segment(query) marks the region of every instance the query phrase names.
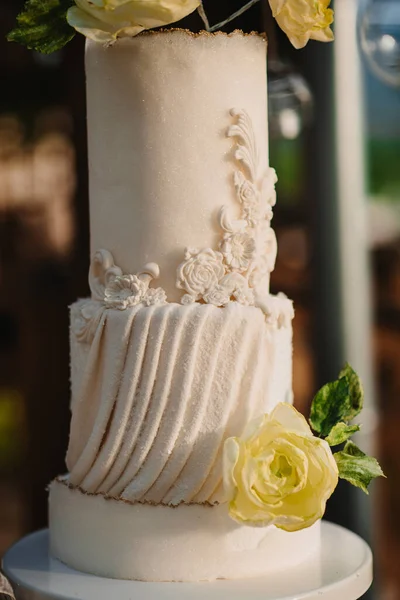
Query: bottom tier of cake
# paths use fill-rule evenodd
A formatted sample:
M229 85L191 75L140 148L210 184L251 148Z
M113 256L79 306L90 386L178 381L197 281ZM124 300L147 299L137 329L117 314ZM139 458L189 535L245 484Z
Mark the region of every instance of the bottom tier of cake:
M299 532L288 533L274 527L254 528L239 525L229 518L226 505L184 504L177 506L132 503L103 496L99 494L91 495L69 486L65 479L59 478L51 484L49 504L50 550L53 556L77 570L110 578L149 581L199 581L221 579L236 579L265 575L287 570L307 561L318 559L320 547L320 523Z

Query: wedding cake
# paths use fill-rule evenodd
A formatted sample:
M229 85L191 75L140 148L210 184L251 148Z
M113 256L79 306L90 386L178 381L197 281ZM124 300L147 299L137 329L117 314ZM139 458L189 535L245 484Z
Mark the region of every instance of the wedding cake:
M53 557L80 571L111 578L150 581L207 581L283 573L309 560L316 564L320 555L320 519L340 477L365 490L373 478L383 474L377 462L348 440L360 427L351 423L362 409L363 395L360 379L349 365L314 397L309 422L292 407L292 303L284 294L270 295L270 279L278 246L272 224L276 178L268 157L266 38L257 34L213 33L200 0L78 0L67 3L63 14L28 4L10 38L47 53L62 46L78 31L87 36L86 55L91 237L90 298L78 300L71 308L71 429L66 463L69 473L51 482L49 501L50 550ZM274 16L297 48L312 38L329 42L333 15L326 0L270 0ZM197 9L207 30L196 34L184 29L146 31L178 20ZM330 448L343 444L343 449L333 454Z
M72 418L67 463L69 475L52 483L50 493L50 529L52 554L78 569L111 577L147 580L195 580L244 577L292 566L318 550L318 526L296 533L242 526L227 518L222 481L223 444L228 437L241 435L249 420L273 409L280 402L292 402L292 302L285 297L269 295L269 280L276 258L276 239L271 224L276 174L268 165L266 40L257 34L193 34L184 30L145 33L105 47L89 40L86 51L92 261L89 279L93 298L79 301L71 307L71 340Z

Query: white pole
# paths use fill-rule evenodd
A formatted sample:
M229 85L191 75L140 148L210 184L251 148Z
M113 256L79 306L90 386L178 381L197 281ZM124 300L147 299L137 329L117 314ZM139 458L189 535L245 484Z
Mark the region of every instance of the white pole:
M365 142L362 80L360 59L357 40L357 20L358 0L335 0L335 36L334 49L335 67L336 151L338 186L339 240L342 286L342 307L345 356L362 378L365 390L365 409L362 415L363 429L358 441L369 452L373 452L373 436L376 426L375 392L373 378L371 296L370 270L368 248L366 179L364 150Z
M364 148L365 142L361 65L357 39L357 0L336 0L335 5L336 20L334 49L335 109L338 217L341 289L341 305L344 356L361 376L365 391L365 407L360 419L363 425L362 432L358 434L356 442L366 453L375 454L375 436L377 420L373 374L371 288L367 233L367 204ZM356 530L373 543L374 531L372 497L366 497L356 489L354 493Z

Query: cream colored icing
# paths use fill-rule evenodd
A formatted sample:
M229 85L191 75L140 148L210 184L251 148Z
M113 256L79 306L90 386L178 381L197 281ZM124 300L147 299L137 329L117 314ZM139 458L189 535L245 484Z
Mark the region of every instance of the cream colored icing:
M161 505L156 506L137 503L133 505L125 502L107 498L102 495L89 496L76 489L68 487L64 481L54 481L50 487L50 548L52 554L74 568L106 577L150 581L208 581L220 578L235 579L281 573L282 578L291 570L308 561L313 561L316 588L319 583L320 537L320 522L308 529L293 533L287 533L274 527L254 528L239 525L227 517L225 504L212 507L205 505L182 505L177 508Z
M235 190L234 170L247 170L234 155L239 138L226 136L232 124L231 108L236 107L244 111L250 120L257 149L257 162L266 171L268 164L268 150L266 70L266 43L261 37L240 35L192 36L186 32L177 30L157 35L118 40L111 48L88 41L86 55L89 151L91 249L92 256L100 248L108 249L124 273L138 273L148 261L155 261L160 269L159 286L165 290L169 301L179 301L182 294L176 287L176 268L182 261L186 248L211 248L217 250L221 239L219 216L221 205L238 217L240 213Z
M196 36L176 30L119 41L107 48L88 41L86 54L90 179L91 263L89 279L92 298L76 302L71 308L71 431L67 458L68 482L53 482L50 494L50 528L52 553L74 567L104 576L150 580L191 580L246 577L291 567L315 552L319 543L319 526L291 535L273 528L262 530L237 525L229 518L222 483L222 447L227 437L241 435L248 421L284 401L292 402L292 302L282 295L269 295L269 281L276 257L276 237L271 227L276 175L269 167L266 98L266 46L262 38L240 34Z
M97 301L79 301L72 309L72 331L71 362L74 375L70 441L67 458L71 484L90 492L100 492L132 501L143 500L173 504L184 502L223 501L222 478L222 446L227 437L241 434L247 422L253 417L270 410L278 403L291 398L291 373L292 331L290 325L278 328L278 323L269 323L260 309L232 302L223 308L197 303L186 306L171 304L148 306L138 305L122 310L110 309ZM88 325L81 313L94 314L95 324ZM81 346L84 339L90 340L90 349L83 351ZM279 298L278 303L291 306L290 300Z

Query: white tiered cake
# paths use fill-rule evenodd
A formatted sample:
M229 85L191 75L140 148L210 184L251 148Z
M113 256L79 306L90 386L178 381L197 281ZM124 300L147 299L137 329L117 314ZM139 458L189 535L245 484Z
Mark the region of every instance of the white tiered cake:
M223 444L228 437L241 435L248 421L292 399L292 302L285 297L269 295L269 280L276 258L276 239L271 224L276 174L268 165L268 149L265 39L255 34L193 34L181 29L122 38L109 48L88 40L86 53L90 174L91 243L90 299L77 301L71 311L72 422L67 461L69 475L50 484L50 530L52 554L76 569L109 577L153 581L192 581L247 577L287 569L317 554L319 547L319 524L291 534L274 527L254 528L236 523L228 517L222 481Z

